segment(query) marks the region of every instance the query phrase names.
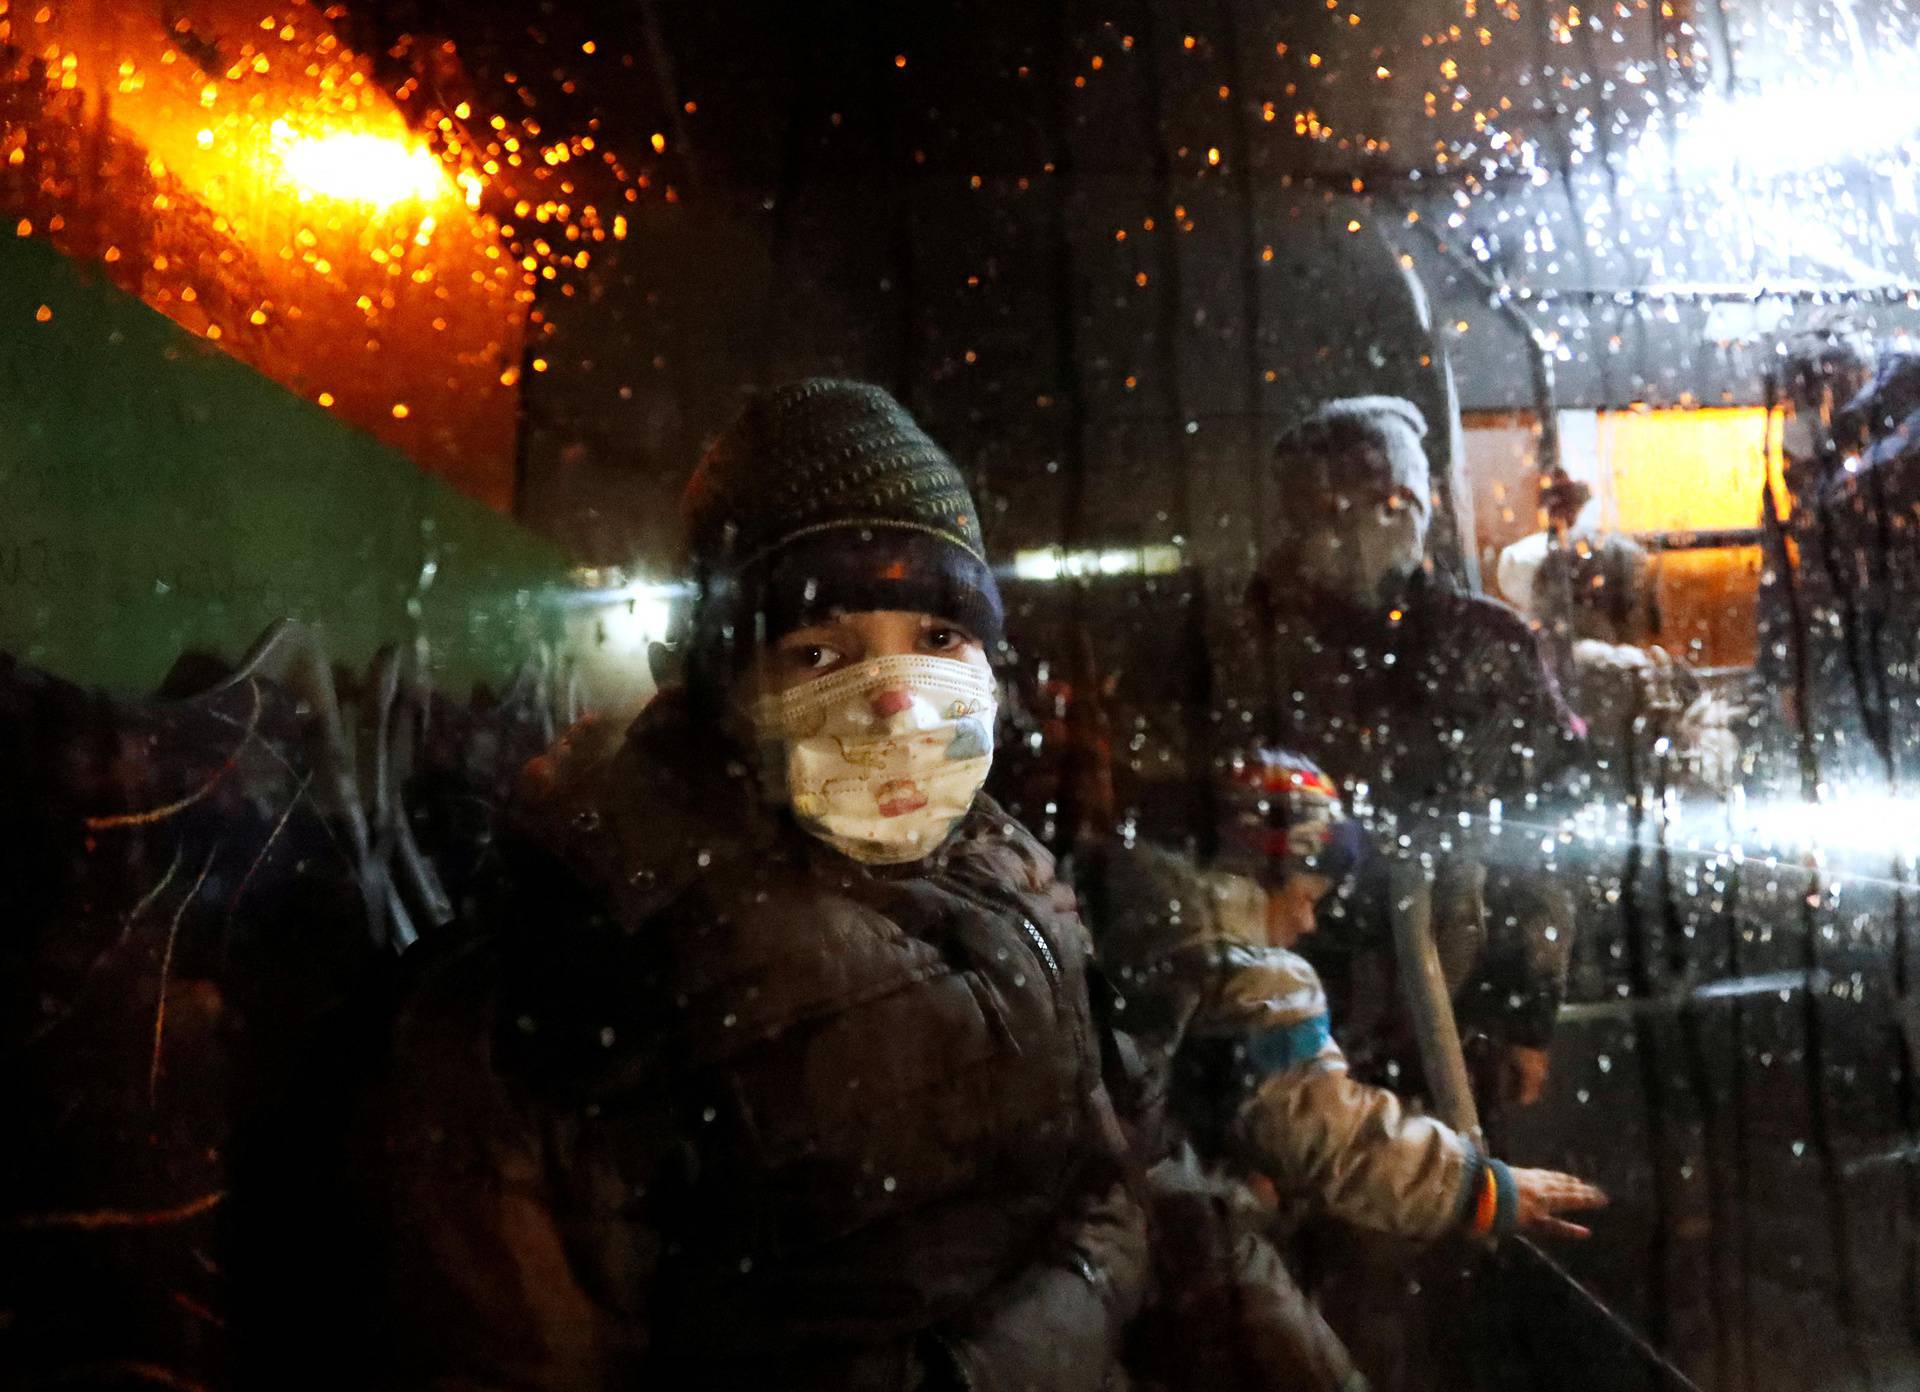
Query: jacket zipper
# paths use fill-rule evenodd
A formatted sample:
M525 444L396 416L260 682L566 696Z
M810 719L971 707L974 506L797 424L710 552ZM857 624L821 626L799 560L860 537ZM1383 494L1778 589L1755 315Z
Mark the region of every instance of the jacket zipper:
M1036 925L1029 918L1022 916L1021 923L1043 964L1049 977L1052 986L1057 997L1062 980L1062 974L1057 960L1050 946Z
M1060 1008L1063 976L1057 957L1045 937L1030 917L995 897L956 883L952 886L964 897L992 911L1013 913L1019 920L1026 937L1044 968L1056 1008Z

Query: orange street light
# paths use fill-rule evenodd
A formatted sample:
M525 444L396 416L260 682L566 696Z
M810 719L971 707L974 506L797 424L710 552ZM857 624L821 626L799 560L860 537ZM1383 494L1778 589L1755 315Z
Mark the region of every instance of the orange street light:
M303 192L383 208L410 201L436 201L451 190L447 175L439 160L423 146L395 137L347 131L308 136L298 134L284 121L275 121L272 131L274 151L287 177Z

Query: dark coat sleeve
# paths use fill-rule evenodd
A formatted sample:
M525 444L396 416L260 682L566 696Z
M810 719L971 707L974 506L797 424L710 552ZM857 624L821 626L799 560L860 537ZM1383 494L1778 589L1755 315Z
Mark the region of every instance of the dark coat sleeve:
M994 1293L979 1310L942 1335L939 1342L959 1371L958 1385L984 1392L1100 1392L1119 1356L1123 1328L1139 1309L1146 1281L1147 1251L1144 1213L1126 1183L1117 1178L1109 1187L1090 1193L1061 1224L1044 1256Z
M1148 1175L1145 1190L1152 1236L1153 1293L1130 1337L1131 1369L1153 1387L1233 1392L1286 1388L1291 1392L1333 1392L1364 1387L1338 1337L1296 1284L1268 1235L1271 1219L1236 1182L1201 1172L1190 1155L1155 1167Z
M1476 603L1464 628L1472 635L1472 656L1469 667L1470 706L1489 712L1492 717L1478 733L1474 759L1480 791L1511 800L1532 792L1543 793L1579 759L1585 725L1568 705L1538 637L1519 616L1484 598Z
M482 946L474 945L432 968L398 1020L390 1071L370 1110L373 1180L386 1250L385 1339L388 1364L383 1386L442 1389L584 1389L605 1386L605 1370L638 1328L599 1299L577 1265L551 1156L558 1142L488 1067L489 1033L482 1022L492 996L492 964Z
M529 970L510 946L509 919L535 913L550 933L586 913L575 882L552 866L515 855L511 873L470 939L418 947L393 1025L388 1067L367 1111L364 1166L387 1256L382 1344L388 1349L386 1386L417 1388L587 1389L626 1385L646 1353L648 1296L661 1242L647 1218L647 1155L614 1154L593 1119L596 1109L542 1092L537 1053L519 1047L548 1041Z
M1462 964L1470 978L1458 1002L1464 1015L1509 1042L1545 1047L1562 997L1575 932L1571 898L1550 871L1527 866L1487 868L1471 877L1442 874L1435 901L1436 929L1443 960ZM1567 705L1535 634L1515 614L1480 599L1471 611L1479 686L1475 704L1495 713L1476 752L1477 793L1501 797L1511 810L1530 792L1550 797L1578 768L1586 729ZM1448 884L1466 895L1455 903ZM1456 941L1461 932L1473 941Z
M1482 967L1457 1000L1463 1021L1478 1026L1503 1042L1537 1048L1548 1047L1565 990L1576 930L1572 894L1547 871L1524 868L1492 868L1486 876L1482 909L1488 938Z

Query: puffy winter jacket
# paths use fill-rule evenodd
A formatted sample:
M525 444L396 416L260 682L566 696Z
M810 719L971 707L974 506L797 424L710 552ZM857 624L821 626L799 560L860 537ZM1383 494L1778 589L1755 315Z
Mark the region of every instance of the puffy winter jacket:
M1103 963L1129 996L1124 1017L1157 1071L1167 1111L1203 1155L1267 1177L1289 1212L1322 1212L1361 1227L1428 1240L1475 1218L1485 1193L1491 1226L1511 1225L1515 1199L1506 1169L1442 1123L1408 1108L1393 1092L1354 1080L1331 1033L1328 1000L1314 968L1295 952L1266 945L1262 892L1242 877L1200 869L1184 856L1144 844L1129 848L1113 843L1090 855L1081 873Z
M487 932L422 959L395 1032L390 1080L377 1122L393 1246L393 1363L415 1387L690 1387L1099 1389L1143 1280L1142 1218L1123 1180L1121 1137L1101 1079L1099 1042L1087 1001L1085 932L1046 852L984 797L940 854L912 867L864 868L763 811L737 754L665 695L627 732L589 725L528 770L506 891Z
M1407 1107L1395 1093L1351 1078L1343 1052L1330 1034L1325 997L1311 964L1286 949L1264 948L1234 970L1226 994L1265 1007L1234 1019L1202 1024L1227 1066L1239 1069L1242 1086L1230 1146L1239 1163L1271 1179L1279 1195L1357 1226L1426 1241L1475 1221L1482 1193L1488 1194L1487 1226L1499 1231L1511 1226L1516 1200L1507 1170L1441 1122Z

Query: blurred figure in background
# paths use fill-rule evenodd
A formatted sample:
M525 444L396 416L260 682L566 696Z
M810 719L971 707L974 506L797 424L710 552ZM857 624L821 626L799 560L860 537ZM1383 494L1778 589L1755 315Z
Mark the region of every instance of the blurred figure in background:
M1427 563L1431 486L1421 413L1398 398L1368 397L1330 402L1283 434L1274 452L1275 540L1249 593L1250 654L1238 671L1224 672L1234 724L1318 761L1380 845L1418 849L1449 839L1433 892L1433 931L1463 1023L1492 1040L1497 1099L1531 1103L1545 1084L1550 1038L1572 944L1571 904L1562 888L1524 862L1494 864L1480 835L1496 802L1507 816L1520 817L1551 793L1578 753L1581 733L1525 620L1500 602L1462 591ZM1375 1078L1390 1083L1417 1077L1409 1036L1395 1004L1388 936L1391 908L1384 862L1362 870L1353 893L1335 908L1339 926L1313 954L1348 1029L1348 1046Z
M1920 611L1920 547L1916 547L1920 502L1920 353L1906 350L1883 354L1871 381L1834 418L1838 449L1846 453L1822 484L1825 552L1843 632L1840 644L1854 709L1836 717L1863 731L1870 749L1828 760L1835 769L1873 783L1910 781L1919 771L1920 722L1914 718L1920 698L1920 643L1913 616ZM1824 675L1837 665L1815 646L1813 663Z
M1838 535L1835 488L1844 481L1846 458L1861 445L1865 411L1843 418L1843 409L1867 392L1875 373L1875 349L1869 337L1842 319L1787 340L1770 393L1785 413L1780 439L1786 499L1777 499L1769 486L1762 511L1763 565L1757 601L1755 674L1765 706L1775 713L1773 753L1790 761L1804 734L1815 760L1852 762L1866 754L1873 738L1875 677L1868 669L1862 628L1854 607L1853 558L1848 540Z
M1587 754L1603 788L1622 789L1622 781L1644 782L1655 758L1669 759L1675 776L1721 792L1731 787L1738 773L1740 746L1734 731L1738 713L1732 702L1707 692L1697 674L1653 641L1659 630L1654 567L1647 550L1627 536L1607 535L1576 539L1550 548L1532 578L1532 610L1546 630L1563 636L1563 681L1569 703L1587 728Z
M1502 549L1495 568L1498 594L1538 628L1546 661L1564 686L1568 681L1571 639L1563 617L1558 623L1543 617L1538 580L1550 554L1593 538L1595 525L1589 507L1593 495L1590 486L1572 477L1558 464L1540 477L1538 485L1538 513L1547 525ZM1563 616L1568 606L1562 603L1557 611Z

